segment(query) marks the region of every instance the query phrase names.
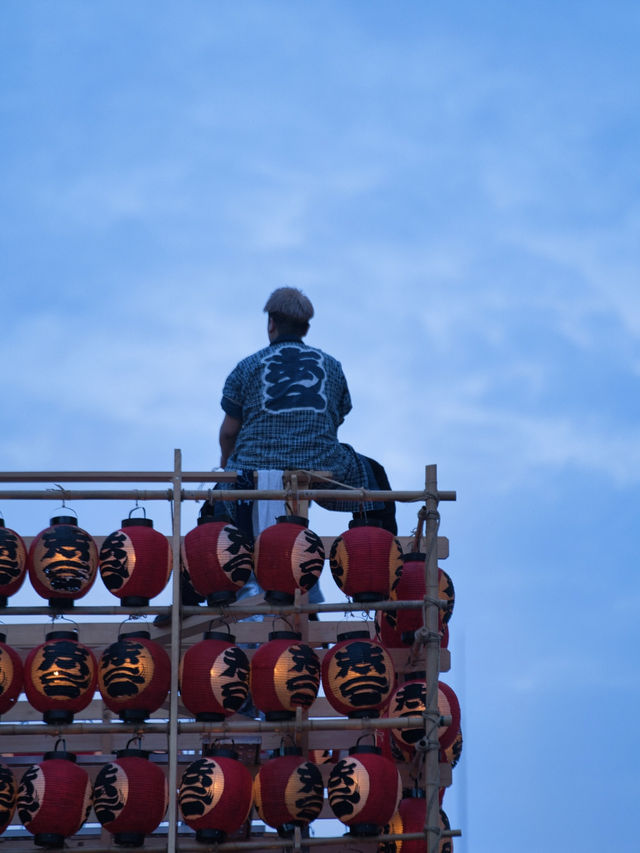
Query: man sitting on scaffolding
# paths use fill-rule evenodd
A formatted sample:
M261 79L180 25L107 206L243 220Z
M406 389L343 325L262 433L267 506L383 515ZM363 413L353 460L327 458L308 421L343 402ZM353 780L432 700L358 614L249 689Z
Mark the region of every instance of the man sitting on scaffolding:
M331 472L331 480L342 485L377 490L391 490L385 469L376 461L358 453L349 445L338 442L337 430L352 407L346 379L339 362L328 354L303 342L314 310L310 300L297 288L281 287L272 292L263 310L269 315L267 329L269 345L239 362L225 382L221 404L225 414L220 430L221 466L227 470L326 470ZM357 504L354 516L377 520L382 527L396 534L395 502ZM317 501L323 508L339 511L354 511L353 501Z

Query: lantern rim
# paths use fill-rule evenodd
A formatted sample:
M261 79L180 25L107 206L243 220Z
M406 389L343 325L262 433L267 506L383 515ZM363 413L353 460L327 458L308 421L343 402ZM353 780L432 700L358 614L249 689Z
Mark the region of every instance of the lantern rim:
M78 640L79 635L77 631L73 630L53 630L45 635L45 641L61 639L65 639Z
M121 633L118 639L131 638L139 638L150 639L150 631L142 629L137 629L130 631Z
M366 639L371 640L371 638L368 629L352 629L354 630L345 631L337 634L337 640L340 642L344 640L361 639Z
M409 552L402 555L403 562L417 562L426 560L426 554L423 552Z
M219 640L223 641L228 642L233 645L235 642L235 635L218 631L212 630L204 632L203 637L204 640Z
M382 751L380 747L370 744L357 744L349 748L349 755L360 754L365 754L365 753L378 755L382 755Z
M294 515L282 515L276 517L276 524L287 523L296 524L303 527L308 528L309 524L309 519L302 516Z
M212 607L232 603L236 601L236 592L232 590L218 590L207 595L207 605Z
M266 590L264 597L267 602L276 605L289 605L294 603L295 597L293 594L278 590Z
M150 751L139 748L129 747L125 748L120 750L115 750L114 753L117 758L136 757L149 760Z
M50 525L67 525L78 526L78 519L74 516L62 516L55 516L50 519Z
M65 760L69 761L73 763L77 763L77 758L76 754L65 749L61 750L54 749L54 750L46 752L45 751L43 760L47 761L56 759Z
M269 633L268 636L269 641L273 640L288 639L292 639L301 640L303 635L299 632L292 630L284 630L277 630Z
M382 521L375 519L361 518L357 518L351 520L348 525L348 529L352 529L360 527L373 527L382 528Z

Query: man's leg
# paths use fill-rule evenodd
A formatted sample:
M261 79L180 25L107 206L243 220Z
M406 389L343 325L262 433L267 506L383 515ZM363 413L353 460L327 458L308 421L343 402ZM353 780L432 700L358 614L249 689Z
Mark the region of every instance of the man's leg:
M384 506L382 509L367 511L365 516L369 519L379 521L382 527L396 535L398 531L396 519L396 509L394 501L384 502ZM391 488L386 472L383 466L375 460L369 457L364 457L369 464L373 473L378 489L385 491ZM354 518L363 517L363 513L357 512L353 513Z

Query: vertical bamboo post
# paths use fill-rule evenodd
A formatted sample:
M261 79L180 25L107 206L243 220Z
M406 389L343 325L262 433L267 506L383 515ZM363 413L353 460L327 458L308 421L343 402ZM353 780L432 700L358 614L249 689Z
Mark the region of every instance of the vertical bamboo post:
M438 708L438 692L440 645L438 625L439 608L437 602L439 597L438 588L437 542L439 526L439 520L437 490L437 465L428 465L425 472L426 508L426 522L425 601L423 607L423 622L426 632L425 663L426 683L425 718L425 732L427 747L425 759L425 784L427 799L425 830L427 834L426 853L438 853L440 839L439 798L440 777L439 772L439 754L438 725L440 716Z
M172 499L172 513L173 523L172 540L173 560L171 626L171 651L170 655L171 667L169 726L169 742L168 781L169 791L167 853L175 853L177 844L177 783L178 763L177 759L178 747L178 676L180 656L181 602L180 553L182 465L181 451L177 448L174 452L174 475L172 481L173 490Z

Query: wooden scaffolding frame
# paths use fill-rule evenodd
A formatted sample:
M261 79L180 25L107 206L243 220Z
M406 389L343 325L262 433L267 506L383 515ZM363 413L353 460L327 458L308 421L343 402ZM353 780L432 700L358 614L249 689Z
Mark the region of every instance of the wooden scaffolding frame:
M449 651L441 648L437 614L445 602L438 601L438 560L448 557L448 539L439 535L439 502L456 500L456 492L438 491L436 465L426 465L424 489L413 491L313 488L313 472L287 472L282 490L233 490L233 500L285 500L299 514L310 500L420 502L420 525L424 524L426 593L423 601L382 601L364 604L345 602L312 604L296 595L293 605L266 605L261 595L241 600L225 608L182 606L180 596L181 508L184 501L229 499L230 494L201 485L235 481L235 474L227 472L183 472L181 450L175 450L173 471L0 472L0 484L19 484L20 488L0 488L0 506L6 500L101 500L170 501L172 512L172 605L144 607L144 615L171 612L169 629L150 627L152 639L167 646L171 662L171 685L168 704L143 724L127 724L116 719L100 700L95 698L80 720L67 725L50 725L38 722L39 715L23 698L0 720L0 760L18 767L36 762L52 738L62 738L93 777L131 737L144 736L144 749L165 752L170 795L164 828L146 838L143 850L154 853L184 851L316 850L375 851L381 842L423 839L426 853L438 852L441 835L460 835L458 829L441 833L438 796L440 788L451 784L451 766L439 764L438 726L443 723L437 704L439 674L450 669ZM182 765L191 761L205 742L221 737L244 743L250 753L255 749L255 764L259 764L259 751L277 748L279 741L288 734L306 749L348 749L360 732L425 725L424 780L427 797L427 815L423 832L380 835L370 839L341 836L302 838L299 829L291 839L283 839L268 829L261 837L230 838L220 845L209 846L196 842L192 832L181 831L176 794ZM220 723L196 723L179 703L178 674L181 655L217 619L219 623L253 614L287 617L318 652L335 641L336 623L329 621L309 621L308 615L315 612L345 614L364 611L398 610L419 607L423 610L423 628L412 650L391 650L397 672L426 671L427 689L426 711L421 717L348 719L338 715L321 696L307 713L298 713L295 720L274 723L235 716ZM8 622L13 617L52 617L53 611L48 606L18 607L10 605L0 609L0 619L10 631L9 644L24 656L42 633L34 623ZM93 834L83 833L65 840L65 848L98 853L119 849L108 832L97 830ZM238 643L265 642L272 622L236 622L233 629ZM91 636L82 635L82 642L98 651L113 642L116 622L90 622ZM140 608L118 606L88 607L75 604L69 614L95 617L140 614ZM0 849L10 853L31 849L32 837L24 831L0 836ZM60 483L119 484L119 488L63 488ZM59 490L23 488L30 483L57 483ZM125 488L126 483L167 484L167 488ZM413 537L398 536L406 552ZM333 818L326 803L320 818ZM332 538L324 536L327 555ZM184 488L196 482L198 489ZM325 783L329 766L323 768Z

